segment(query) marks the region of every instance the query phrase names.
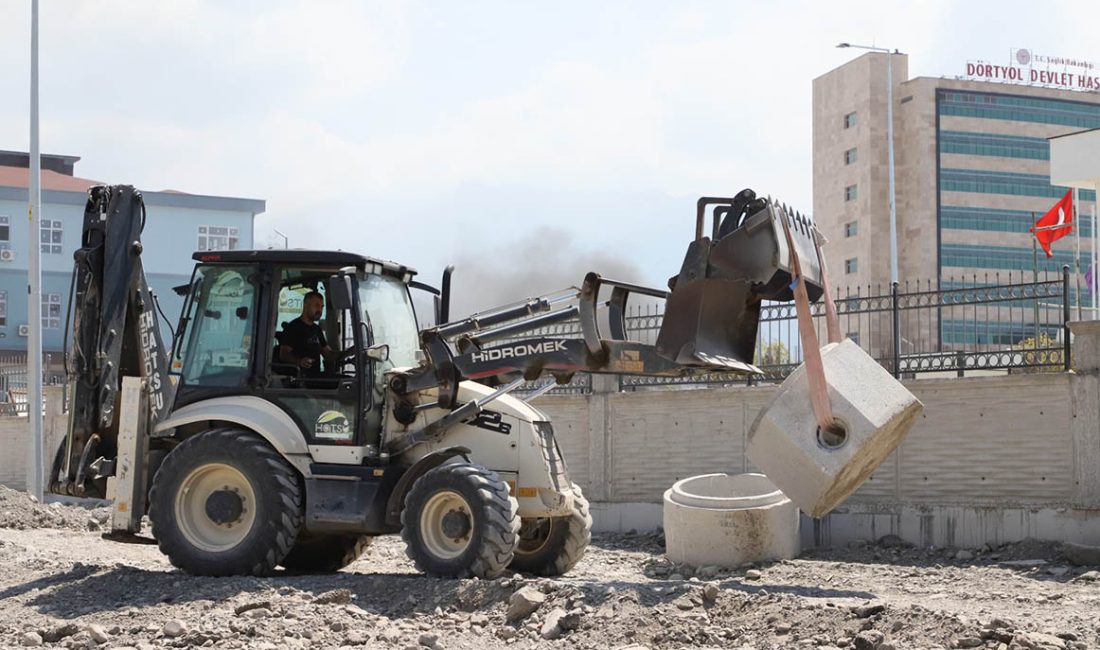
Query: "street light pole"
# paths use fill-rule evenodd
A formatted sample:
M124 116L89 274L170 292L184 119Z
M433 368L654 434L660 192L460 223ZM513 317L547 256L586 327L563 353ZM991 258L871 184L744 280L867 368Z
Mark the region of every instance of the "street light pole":
M40 247L41 192L39 134L38 33L38 0L31 0L31 58L29 171L28 204L29 228L28 292L27 395L29 446L27 457L26 491L41 501L43 497L43 463L44 451L43 428L41 292Z
M276 235L277 235L283 238L284 242L284 249L288 249L288 237L283 233L277 229L273 229Z
M886 54L887 70L887 121L889 192L891 284L898 282L897 220L896 215L895 173L894 139L893 130L893 113L892 54L897 52L892 52L887 48L857 45L848 43L839 43L837 48L852 48L884 53Z

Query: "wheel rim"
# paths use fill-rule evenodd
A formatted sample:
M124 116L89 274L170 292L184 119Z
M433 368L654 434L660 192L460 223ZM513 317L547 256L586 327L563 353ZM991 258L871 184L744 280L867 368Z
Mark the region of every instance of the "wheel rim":
M545 548L551 538L556 524L553 518L526 518L521 520L521 527L519 533L519 542L514 552L518 555L525 555L537 553Z
M221 552L232 548L241 542L251 530L255 519L255 496L250 481L236 468L220 462L199 466L190 472L182 482L175 498L175 516L178 527L188 542L196 547L209 552Z
M470 545L473 531L473 519L470 506L465 498L455 491L445 490L436 493L430 497L422 510L420 518L420 528L422 540L426 548L431 554L444 559L453 559L463 554Z

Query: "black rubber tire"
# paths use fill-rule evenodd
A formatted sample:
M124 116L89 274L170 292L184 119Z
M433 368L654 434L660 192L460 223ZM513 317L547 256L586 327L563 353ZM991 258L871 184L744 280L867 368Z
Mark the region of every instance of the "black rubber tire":
M520 520L517 514L518 502L509 493L508 487L494 471L477 465L466 463L452 463L434 468L416 480L404 499L404 508L401 515L402 537L406 545L406 553L420 571L434 577L491 579L503 573L511 562L518 539ZM468 546L457 557L447 558L433 553L426 545L421 527L421 513L432 497L442 491L451 491L461 496L468 504L471 517Z
M298 474L262 437L245 429L223 428L203 432L184 440L166 456L153 480L149 513L153 533L161 550L175 566L194 576L269 575L291 550L303 520L303 498ZM213 463L223 463L236 469L249 481L256 500L253 524L245 538L228 550L218 552L206 551L192 544L181 531L175 517L175 498L183 480L199 467Z
M591 539L592 519L589 510L589 504L578 485L574 483L572 487L574 502L573 512L570 516L528 520L522 520L522 524L539 529L542 534L534 539L523 539L523 528L521 527L521 538L509 568L514 571L542 576L559 576L568 572L582 559Z
M349 534L313 534L301 531L290 552L281 562L282 566L290 570L313 573L329 573L338 571L353 563L367 550L373 540L373 536Z

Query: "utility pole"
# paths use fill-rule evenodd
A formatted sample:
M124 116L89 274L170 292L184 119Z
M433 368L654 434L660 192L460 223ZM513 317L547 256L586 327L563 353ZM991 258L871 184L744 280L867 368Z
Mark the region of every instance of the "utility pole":
M27 457L26 491L42 501L44 484L43 475L44 442L43 437L42 351L40 240L41 208L41 178L39 141L38 34L38 0L31 0L31 57L29 181L28 211L29 223L28 300L28 326L27 371L29 446Z

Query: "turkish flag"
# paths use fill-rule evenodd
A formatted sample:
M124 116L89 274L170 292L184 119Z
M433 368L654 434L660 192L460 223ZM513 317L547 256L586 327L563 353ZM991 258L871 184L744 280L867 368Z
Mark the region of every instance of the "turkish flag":
M1048 258L1054 257L1050 247L1053 242L1068 234L1072 231L1072 190L1067 190L1065 196L1059 201L1041 218L1035 224L1030 230L1034 233L1037 240L1045 252Z

